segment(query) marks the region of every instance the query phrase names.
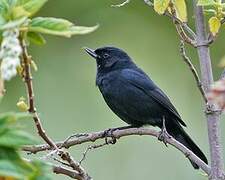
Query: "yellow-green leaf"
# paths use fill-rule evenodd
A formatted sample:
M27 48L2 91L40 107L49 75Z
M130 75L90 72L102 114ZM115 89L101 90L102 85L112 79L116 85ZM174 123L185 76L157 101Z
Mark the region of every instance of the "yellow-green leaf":
M30 16L30 13L25 10L22 6L17 6L13 8L12 9L12 15L13 19L21 18L22 17L26 16L26 17Z
M28 1L21 1L17 2L20 6L21 7L27 12L29 13L28 17L32 16L39 11L39 9L48 1L46 0L30 0Z
M28 105L23 101L21 99L18 103L17 101L17 107L18 107L20 111L25 112L29 109Z
M154 0L154 9L157 13L161 15L162 14L164 14L168 7L170 2L170 0Z
M217 34L220 28L221 24L220 20L216 17L211 17L208 22L209 23L209 27L210 31L214 37L216 34Z
M187 22L187 11L186 4L185 0L173 0L173 1L175 8L177 17L183 22Z
M43 45L47 42L46 41L43 36L39 33L33 32L28 32L27 35L29 41L37 45Z

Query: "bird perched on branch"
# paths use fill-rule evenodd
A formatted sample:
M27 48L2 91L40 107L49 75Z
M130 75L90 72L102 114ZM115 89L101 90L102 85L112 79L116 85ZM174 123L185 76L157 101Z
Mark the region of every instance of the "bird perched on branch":
M149 125L156 126L162 129L160 136L161 140L168 134L184 145L203 161L207 164L207 159L203 153L184 130L182 126L186 126L175 108L169 99L157 85L133 62L126 52L118 48L112 47L104 47L94 50L85 47L86 52L96 60L97 66L97 72L96 83L100 90L105 101L112 111L124 121L133 127L140 127L144 125ZM191 161L194 168L199 169L198 165Z

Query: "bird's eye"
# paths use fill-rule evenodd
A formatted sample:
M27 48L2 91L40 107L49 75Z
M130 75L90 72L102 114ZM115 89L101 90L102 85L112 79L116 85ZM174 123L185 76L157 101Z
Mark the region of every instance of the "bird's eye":
M109 54L105 53L104 55L103 53L103 58L105 59L109 57Z

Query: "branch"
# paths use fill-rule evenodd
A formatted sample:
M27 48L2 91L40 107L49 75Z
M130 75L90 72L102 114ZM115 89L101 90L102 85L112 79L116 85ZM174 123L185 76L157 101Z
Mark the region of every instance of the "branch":
M216 111L215 106L215 105L211 103L207 103L209 104L206 104L206 108L208 108L208 112L206 112L206 116L208 128L208 134L210 149L211 162L211 166L212 170L211 169L210 179L215 180L219 180L224 179L223 174L224 165L223 164L222 146L221 144L219 126L220 112ZM210 89L211 84L214 82L213 77L212 71L210 54L209 47L203 44L207 41L206 33L206 29L204 20L203 9L201 6L197 6L197 0L193 0L195 17L195 22L197 37L197 44L198 44L197 48L200 64L201 74L203 87L205 92L208 93Z
M66 141L57 142L56 144L58 147L62 147L69 148L69 147L88 142L93 142L99 139L105 139L106 137L106 131L98 131L100 132L85 133L85 136L81 136L77 137L74 139L70 139ZM202 170L208 174L210 174L210 167L206 164L191 151L182 144L177 141L173 138L167 138L166 141L169 144L173 146L180 151L189 159L198 165ZM128 128L130 129L116 130L112 132L112 137L117 139L128 136L133 135L147 135L152 136L158 138L159 134L159 132L155 130L147 128ZM25 151L32 153L36 153L41 151L45 151L50 149L50 146L46 144L41 144L43 145L30 146L26 146L21 149Z
M47 136L43 127L40 119L37 112L36 111L34 97L33 85L32 78L30 63L31 61L31 56L28 55L27 49L25 41L21 38L20 41L22 49L22 54L24 70L24 79L27 91L28 99L29 103L29 107L28 111L33 115L33 117L38 133L46 143L50 145L52 149L57 149L57 147L51 138Z
M200 79L196 69L195 68L190 59L186 54L184 42L181 39L180 50L181 56L182 56L184 61L189 67L189 68L191 71L194 77L198 88L206 104L208 101L206 94L204 90Z
M61 174L71 177L72 179L83 180L82 177L83 176L79 176L81 175L75 171L61 166L53 165L52 166L53 172L57 174Z
M115 5L110 5L113 7L121 7L129 3L130 1L131 0L127 0L123 2L123 3Z
M83 177L77 172L73 170L67 168L63 166L55 165L51 163L47 162L49 163L45 163L49 166L52 167L52 171L57 174L62 174L70 177L74 179L81 180L85 180L81 178ZM32 161L29 159L23 158L24 160L25 161L30 163ZM61 161L60 163L62 163Z
M59 155L63 160L67 161L72 168L73 170L77 171L79 175L81 178L81 180L90 180L92 179L84 169L79 163L75 161L69 153L70 152L66 152L62 151L59 154Z

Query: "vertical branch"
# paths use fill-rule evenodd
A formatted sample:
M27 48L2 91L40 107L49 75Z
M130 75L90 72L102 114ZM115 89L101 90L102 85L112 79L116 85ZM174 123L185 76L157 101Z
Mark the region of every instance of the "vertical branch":
M220 139L219 126L220 112L216 111L215 106L212 104L206 104L207 109L206 114L208 129L208 134L210 150L211 162L211 172L210 179L213 180L219 180L224 179L223 174L223 169L224 167L223 162L222 147ZM200 64L202 83L204 89L206 93L209 91L210 86L213 82L213 77L211 63L210 53L209 48L207 44L206 27L204 21L203 9L199 6L197 6L197 0L193 0L195 16L195 22L197 38L197 48Z
M28 54L26 45L25 41L21 38L20 37L20 41L22 49L22 55L24 70L24 79L26 86L28 97L29 104L29 108L28 110L33 116L34 121L39 135L42 137L44 141L48 144L54 149L58 149L58 148L55 144L51 139L51 138L47 136L43 127L40 119L36 111L34 100L34 95L32 77L30 63L31 62L31 58Z

